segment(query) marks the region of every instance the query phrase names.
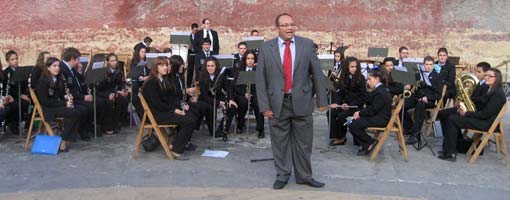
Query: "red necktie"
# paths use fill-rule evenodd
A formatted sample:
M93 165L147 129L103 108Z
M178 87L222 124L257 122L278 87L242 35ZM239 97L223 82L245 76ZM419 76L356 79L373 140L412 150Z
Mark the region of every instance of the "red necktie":
M285 93L289 93L291 88L292 88L292 57L290 47L291 41L285 41L285 47L283 63L283 67L285 82Z

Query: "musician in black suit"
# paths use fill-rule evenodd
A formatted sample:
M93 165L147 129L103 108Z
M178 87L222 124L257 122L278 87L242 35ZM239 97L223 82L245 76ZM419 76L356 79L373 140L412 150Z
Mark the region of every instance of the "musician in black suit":
M9 113L13 111L10 108L9 104L11 104L14 102L14 98L13 100L12 96L6 94L7 92L7 85L8 84L4 85L4 82L7 77L6 78L1 70L0 71L0 83L1 89L0 94L1 98L0 105L0 122L2 126L3 131L5 131L5 126L7 123L6 118ZM14 134L15 134L15 132L11 132Z
M340 145L344 145L347 140L345 136L347 132L347 127L343 125L346 121L346 118L353 115L357 111L363 108L366 97L366 82L361 70L361 65L357 58L353 57L348 57L341 63L342 72L339 81L335 85L336 90L333 96L333 102L330 106L331 110L330 137L330 146Z
M248 85L243 84L234 86L234 101L238 104L237 115L237 128L236 132L239 134L242 133L245 126L245 117L248 110L250 106L253 110L256 121L256 129L258 133L259 138L265 138L264 127L264 117L260 111L259 113L259 109L257 100L255 84L250 84L250 91L248 91ZM237 73L240 71L256 71L256 65L257 59L256 52L252 50L247 50L241 58L240 65L236 72ZM236 80L240 77L236 74ZM250 104L248 103L248 99L250 100Z
M404 59L409 57L409 49L407 47L403 46L398 49L398 60L395 60L394 65L399 67L403 67L403 61Z
M382 69L384 73L383 75L387 77L384 79L387 81L384 83L388 88L390 93L393 96L402 94L404 89L404 84L397 82L393 81L391 73L394 68L394 64L395 60L393 57L388 57L384 59L382 65Z
M246 42L239 42L237 46L238 48L238 53L234 54L234 68L236 68L240 67L243 56L247 50L247 46Z
M151 37L147 36L148 37L145 37L143 41L135 45L133 49L134 49L134 52L139 52L141 48L145 48L147 51L148 53L150 50L150 46L152 42L153 41Z
M107 104L102 109L98 111L103 113L103 119L101 122L101 128L106 134L110 134L117 133L120 129L121 125L121 121L125 121L128 115L127 113L127 109L129 102L129 94L127 90L125 81L125 77L122 71L118 69L118 58L116 54L111 53L106 56L107 66L107 71L105 75L105 79L97 85L97 99L100 99Z
M166 57L159 57L154 59L154 63L151 68L149 78L144 83L142 89L142 93L157 123L163 125L169 125L167 124L177 125L178 131L170 147L172 153L175 159L180 160L186 160L190 159L183 155L186 145L190 139L194 126L195 121L180 108L180 101L175 94L175 87L172 82L165 78L169 71L168 60Z
M259 31L255 29L253 29L252 31L251 29L250 36L259 36Z
M62 141L60 145L60 152L67 152L69 144L78 133L78 130L80 125L79 121L81 120L79 110L73 108L73 97L68 96L66 93L67 83L64 79L64 75L59 75L60 67L60 61L56 58L50 57L45 64L47 67L42 69L41 75L37 85L35 85L35 91L42 107L45 119L49 122L54 122L57 117L62 117L64 121L63 125L64 129L61 135L62 137Z
M446 122L446 127L443 131L444 135L443 150L437 158L454 162L456 162L456 145L459 129L475 129L485 131L489 129L506 102L506 98L502 86L502 75L499 69L491 68L485 73L485 83L489 88L485 94L480 99L484 99L480 104L476 111L472 112L458 111L458 115L451 115Z
M392 98L387 88L383 83L384 79L380 71L370 71L367 76L367 84L373 90L367 95L366 107L358 111L354 112L352 122L348 125L355 141L360 144L361 148L358 153L359 156L368 155L376 145L378 141L367 134L364 130L368 127L382 127L386 126L391 117L392 102Z
M149 75L149 70L147 66L146 57L146 55L147 49L143 47L138 50L134 52L130 68L132 72L136 68L140 68L142 69L140 73L137 77L133 79L132 88L133 95L132 96L132 101L131 101L140 119L143 117L144 110L143 109L140 101L138 96L139 90L139 89L147 79Z
M211 20L208 18L204 18L202 21L203 26L203 30L198 31L196 35L195 36L195 47L196 49L200 49L201 44L202 46L202 41L206 38L210 40L210 44L211 46L209 48L212 55L218 55L219 53L220 48L218 34L217 32L211 29Z
M456 75L455 66L454 64L449 62L448 59L448 52L446 48L440 48L438 51L438 61L435 63L438 64L441 68L440 73L443 78L444 82L447 86L447 91L444 98L444 103L449 98L455 98L457 95L455 84Z
M215 57L210 57L205 60L205 69L201 71L199 82L200 93L198 101L204 102L207 106L205 118L211 137L213 134L213 120L216 120L216 116L214 108L214 99L216 99L216 108L227 109L227 105L228 103L228 107L237 107L237 104L233 101L231 84L227 82L226 70L220 69L219 62ZM218 131L216 133L216 137L221 137L223 133L222 123L219 123L218 127ZM232 109L228 109L231 112L236 112ZM232 115L227 113L227 116Z
M442 77L434 66L434 59L430 56L424 57L424 70L420 69L419 72L419 79L416 80L421 80L418 85L418 88L414 94L410 97L406 99L404 103L405 107L404 114L404 128L407 134L410 135L407 141L406 140L407 144L414 144L418 141L417 137L421 136L421 129L424 121L427 115L426 110L428 108L433 108L436 104L435 102L441 98L441 94L443 85L443 79ZM407 111L412 108L414 108L414 125L410 116Z
M12 134L19 135L19 103L21 100L21 121L25 121L28 110L29 105L31 101L30 97L28 95L28 82L24 81L16 82L12 80L15 71L18 66L18 55L14 50L9 50L5 57L8 63L8 67L3 70L4 77L6 77L3 82L3 83L6 88L9 83L9 90L7 95L13 98L14 102L8 104L10 112L9 111L6 117L6 122Z
M195 42L196 34L198 31L198 25L197 23L193 23L192 25L191 23L190 43L188 51L187 63L188 69L186 72L186 85L187 87L191 87L191 84L193 80L193 71L195 60L195 55L198 50L199 49L195 49Z
M205 64L205 60L213 55L210 51L211 41L207 38L206 38L201 41L201 50L197 51L195 57L194 63L194 67L193 68L189 68L188 66L188 70L195 74L195 79L198 80L200 75L201 75L202 69L202 68Z
M476 77L478 78L479 82L475 87L470 96L471 101L474 103L476 110L480 110L485 103L487 99L483 98L486 94L489 88L487 84L485 84L485 74L491 67L489 63L485 62L479 62L476 67ZM442 130L446 130L446 123L448 119L451 115L458 115L458 104L456 107L440 110L437 116L441 123ZM462 138L462 134L460 130L458 132L458 138Z

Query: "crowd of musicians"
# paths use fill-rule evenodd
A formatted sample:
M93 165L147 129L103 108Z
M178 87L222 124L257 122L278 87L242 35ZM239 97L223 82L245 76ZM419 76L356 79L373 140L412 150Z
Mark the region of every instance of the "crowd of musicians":
M95 116L100 134L114 134L131 122L127 107L131 101L140 120L145 113L138 92L143 96L158 124L177 124L177 134L170 146L173 156L180 160L189 159L182 153L195 150L197 146L191 142L192 134L201 128L204 120L209 134L225 138L235 120L235 133L240 134L246 130L245 117L251 107L256 120L256 130L259 138L264 138L264 117L259 111L255 84L237 84L240 71L256 71L258 50L252 49L244 42L240 42L233 66L224 68L214 56L219 53L220 45L217 32L211 29L209 19L203 19L203 30L198 30L198 24L192 24L191 44L187 64L180 55L156 58L148 66L146 55L151 49L152 38L148 37L135 46L131 66L121 66L116 53L106 55L105 65L107 69L104 80L92 87L86 84L85 68L80 61L81 52L73 47L63 49L59 60L46 51L39 54L35 67L28 81L10 81L18 66L18 54L14 51L8 51L5 56L8 66L0 73L1 87L0 119L4 128L16 135L20 134L19 113L22 117L21 121L29 120L29 106L32 100L28 89L33 89L43 109L46 121L53 122L58 118L64 119L60 152L68 152L69 144L79 137L86 142L92 136ZM378 69L371 69L363 76L360 59L345 55L345 49L340 48L334 52L334 65L326 74L333 84L334 90L329 91L331 96L329 114L330 146L347 145L347 131L352 134L353 144L359 146L358 155L368 155L378 141L366 133L366 127L385 127L391 117L393 101L402 97L403 91L414 91L404 100L403 121L407 144L414 144L420 140L423 123L427 117L427 108L434 108L440 99L454 99L457 94L455 83L456 75L454 64L448 62L448 49L440 48L437 52L437 60L430 56L423 58L423 69L419 71L417 85L405 84L394 81L391 74L395 67L402 67L404 58L409 57L409 48L400 47L397 58L389 57L384 59ZM471 96L477 110L465 112L454 107L441 110L438 115L444 135L442 150L438 158L455 162L457 152L456 145L457 139L462 138L461 128L487 130L506 102L502 87L502 73L485 62L480 62L476 67L476 77L480 80ZM132 89L128 89L123 67L129 67L131 71L138 67L140 72L132 81ZM223 118L216 123L216 108L223 110ZM446 95L442 95L443 86L447 87ZM257 35L258 31L254 30L251 35Z

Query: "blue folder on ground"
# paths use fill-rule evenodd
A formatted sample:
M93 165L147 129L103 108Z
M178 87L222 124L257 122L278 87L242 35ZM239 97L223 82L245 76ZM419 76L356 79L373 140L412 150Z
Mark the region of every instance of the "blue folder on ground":
M32 147L32 154L36 154L57 155L62 138L59 136L58 136L36 135L34 143Z

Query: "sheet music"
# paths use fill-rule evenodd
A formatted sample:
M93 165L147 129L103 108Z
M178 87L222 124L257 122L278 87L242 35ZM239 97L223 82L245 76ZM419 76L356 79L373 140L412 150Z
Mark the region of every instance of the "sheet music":
M253 41L262 40L263 42L264 38L263 36L249 36L247 37L243 37L243 41Z
M146 58L156 58L162 56L160 57L165 57L170 58L172 55L172 53L147 53L146 56Z
M171 32L170 36L171 35L175 35L184 36L188 36L192 33L190 32L185 32L182 31L178 32Z
M329 59L333 60L334 58L334 54L319 54L318 57L320 59Z
M89 60L89 58L87 57L80 57L80 62L88 62Z
M222 54L220 55L213 55L215 58L220 59L235 59L234 55L230 54Z
M92 66L93 71L95 69L103 68L105 63L106 62L94 62Z

